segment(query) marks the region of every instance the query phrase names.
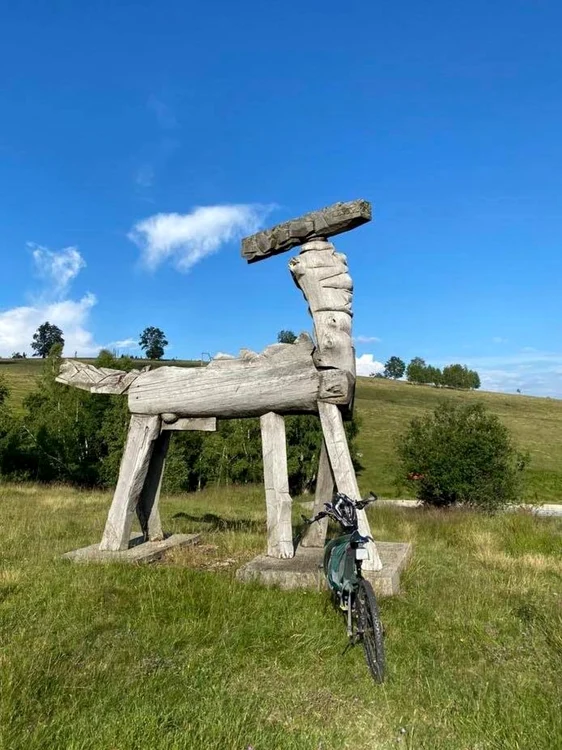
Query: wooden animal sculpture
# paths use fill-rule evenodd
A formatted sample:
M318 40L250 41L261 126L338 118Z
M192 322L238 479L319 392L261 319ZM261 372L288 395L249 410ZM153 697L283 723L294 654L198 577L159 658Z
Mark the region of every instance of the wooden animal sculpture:
M352 413L355 384L355 355L351 335L353 287L345 255L337 252L327 238L363 224L371 219L371 205L363 200L335 204L242 240L242 254L250 264L300 245L300 254L289 261L290 272L308 303L314 324L314 340L302 333L294 344L273 344L259 354L242 348L238 357L221 355L204 368L163 367L127 373L68 360L62 366L57 381L96 393L127 394L131 420L117 485L99 549L120 551L128 547L135 511L147 542L163 538L158 509L161 480L171 431L186 429L216 430L216 418L260 417L267 510L268 556L285 558L294 556L287 464L284 414L318 413L324 438L319 459L315 510L331 497L334 487L354 499L360 495L344 429L343 417ZM317 523L303 540L303 546L322 546L327 527ZM363 568L378 571L382 566L373 541ZM365 512L359 511L360 534L371 536Z

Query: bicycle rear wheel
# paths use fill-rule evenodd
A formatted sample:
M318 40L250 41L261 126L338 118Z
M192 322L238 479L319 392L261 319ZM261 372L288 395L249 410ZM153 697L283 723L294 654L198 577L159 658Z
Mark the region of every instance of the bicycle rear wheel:
M362 578L355 594L353 604L356 621L356 631L362 642L367 663L374 680L378 683L383 682L385 670L385 659L383 635L383 628L374 592L370 583Z

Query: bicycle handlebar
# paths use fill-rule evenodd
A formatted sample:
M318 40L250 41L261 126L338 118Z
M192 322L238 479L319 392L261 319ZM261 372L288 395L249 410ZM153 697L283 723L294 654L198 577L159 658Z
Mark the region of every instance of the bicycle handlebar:
M302 515L303 520L309 525L322 519L328 516L332 517L336 520L340 520L335 515L335 510L332 502L328 503L324 503L325 510L320 511L316 516L311 519L309 519ZM355 509L362 510L369 504L378 500L378 496L371 491L367 497L357 501L354 501L349 497L342 494L344 498L352 504Z

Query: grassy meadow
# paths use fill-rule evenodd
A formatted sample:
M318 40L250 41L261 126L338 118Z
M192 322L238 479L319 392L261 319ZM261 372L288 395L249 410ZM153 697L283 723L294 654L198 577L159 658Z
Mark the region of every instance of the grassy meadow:
M470 392L413 385L379 379L358 378L356 409L361 421L358 446L363 455L361 461L365 465L359 480L363 490L376 489L384 496L391 497L396 496L395 478L394 445L397 438L406 428L412 418L433 410L446 398L466 402L482 401L509 428L520 449L530 451L531 461L526 471L527 483L524 502L562 502L562 400L556 399L476 391Z
M445 398L467 401L482 400L511 430L520 447L530 451L531 462L527 472L527 487L523 500L531 502L562 502L562 400L485 392L463 392L370 378L359 378L356 397L356 411L361 421L360 433L357 444L363 468L359 478L362 491L374 490L384 497L408 496L406 488L396 488L395 440L406 428L411 419L433 409ZM23 397L32 389L41 365L41 360L0 360L0 373L5 376L12 391L11 402L16 409L21 409ZM170 364L194 367L198 362L147 362L139 359L139 366Z
M200 546L177 552L165 562L149 566L77 565L60 559L60 553L99 540L111 495L62 487L0 484L0 749L5 750L173 750L199 748L206 750L368 750L394 748L543 750L560 747L562 735L560 661L562 657L562 519L540 519L524 513L488 517L465 511L442 512L376 507L369 514L378 539L412 541L415 555L404 576L401 596L380 602L386 633L388 680L382 687L372 682L359 647L342 654L346 643L345 626L324 592L284 592L236 582L234 569L265 548L265 511L261 488L212 490L162 499L162 516L167 531L203 532Z

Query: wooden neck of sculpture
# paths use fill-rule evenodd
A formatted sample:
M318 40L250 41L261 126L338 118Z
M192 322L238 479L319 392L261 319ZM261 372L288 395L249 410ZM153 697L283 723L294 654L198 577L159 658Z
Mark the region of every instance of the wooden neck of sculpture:
M309 310L314 322L316 345L314 360L319 369L334 368L346 371L355 377L355 355L351 337L353 283L348 271L347 260L345 255L336 251L333 244L324 239L314 239L302 245L300 254L289 261L289 267L296 284L302 291L309 305Z

